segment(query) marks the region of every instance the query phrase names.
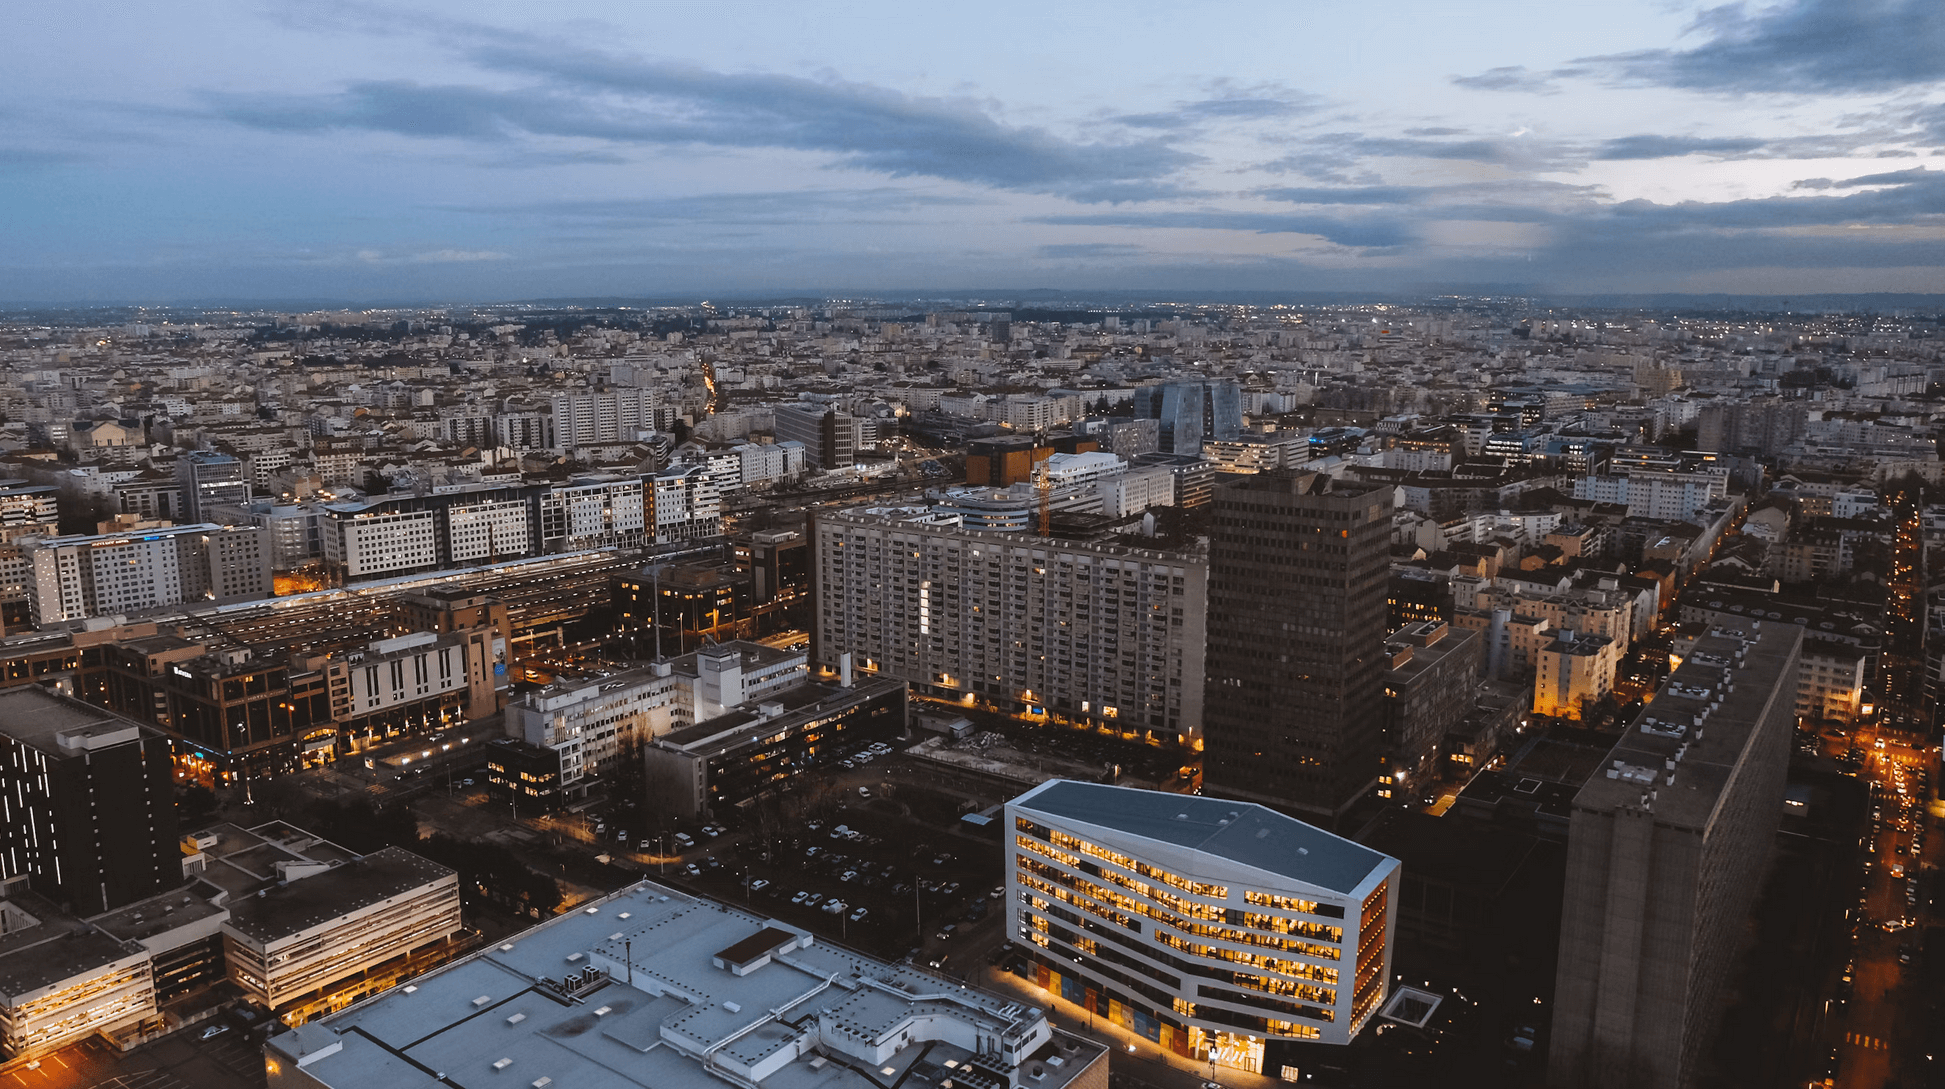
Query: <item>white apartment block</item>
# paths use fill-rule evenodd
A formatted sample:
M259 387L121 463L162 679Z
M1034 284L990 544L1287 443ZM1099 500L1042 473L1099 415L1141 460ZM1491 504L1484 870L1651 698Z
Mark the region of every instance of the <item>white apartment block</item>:
M700 466L669 468L652 478L656 543L670 543L721 535L721 514L720 491L710 471Z
M1399 861L1259 805L1055 779L1007 803L1007 938L1034 963L1033 981L1057 997L1090 1010L1176 1054L1272 1077L1288 1077L1305 1044L1348 1044L1382 1008L1390 988Z
M361 505L326 504L321 520L324 560L340 569L348 580L436 566L440 562L436 521L438 514L432 510L389 512L369 510Z
M807 655L736 640L632 670L590 680L561 682L510 702L505 710L506 733L539 747L554 749L561 756L561 788L573 792L590 778L611 770L637 745L801 684L808 678Z
M450 559L455 562L494 561L528 554L532 547L531 507L525 500L513 499L449 507L446 512Z
M1574 481L1574 498L1627 505L1629 516L1671 521L1697 521L1701 510L1727 494L1727 469L1690 472L1663 472L1655 471L1617 475L1580 477Z
M32 616L36 625L107 615L122 615L198 601L228 601L269 596L272 591L268 542L260 528L197 524L152 530L69 537L30 537L20 541Z
M637 431L656 429L656 397L654 389L629 387L604 391L554 394L550 400L553 423L554 446L564 449L597 444L632 441Z
M833 666L848 652L859 668L904 680L918 693L936 698L972 701L1116 727L1125 732L1187 737L1201 731L1208 558L1201 550L1170 552L1128 547L1107 540L1071 541L938 524L928 511L855 509L820 514L815 522L816 650L818 664Z
M610 546L632 546L642 543L646 525L645 490L640 478L604 480L578 480L551 488L539 497L540 539L543 552L571 551Z
M370 643L364 649L332 654L324 664L334 719L344 721L466 689L474 676L479 675L484 663L468 662L465 635L445 635L429 632L418 632Z
M1101 514L1111 518L1120 518L1159 506L1173 506L1175 501L1175 481L1173 472L1166 466L1131 467L1120 474L1104 477L1095 482L1094 487L1100 499Z

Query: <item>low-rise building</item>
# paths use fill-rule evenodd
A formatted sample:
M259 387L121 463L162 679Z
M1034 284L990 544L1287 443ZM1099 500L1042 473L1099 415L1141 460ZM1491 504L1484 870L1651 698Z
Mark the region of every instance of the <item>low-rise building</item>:
M915 1089L952 1083L972 1089L1108 1089L1107 1047L1053 1030L1043 1009L829 944L786 924L644 881L519 934L384 994L269 1040L264 1063L271 1089L353 1089L450 1085L599 1086L621 1089L712 1089L727 1083L749 1089Z
M871 677L854 684L806 683L656 738L643 749L650 794L667 812L684 818L719 814L771 791L801 771L835 758L830 754L848 745L890 740L905 732L908 689L903 681Z
M1589 705L1596 703L1612 692L1621 657L1619 644L1603 635L1580 633L1566 627L1555 632L1554 639L1537 653L1533 713L1579 720Z

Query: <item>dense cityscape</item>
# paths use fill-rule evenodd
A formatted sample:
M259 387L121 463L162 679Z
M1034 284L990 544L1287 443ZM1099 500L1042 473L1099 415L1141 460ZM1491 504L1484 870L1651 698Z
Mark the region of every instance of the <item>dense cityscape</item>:
M867 1082L1045 1086L1470 1085L1929 1084L1945 987L1945 945L1934 938L1937 706L1945 679L1940 313L1589 310L1512 297L1441 297L1416 303L1318 306L956 298L278 312L166 308L16 312L0 324L5 828L0 997L7 1070L63 1084L483 1085L503 1069L536 1085Z
M13 0L0 83L0 1089L1945 1089L1945 669L1945 5L1936 0L1024 3L391 0Z

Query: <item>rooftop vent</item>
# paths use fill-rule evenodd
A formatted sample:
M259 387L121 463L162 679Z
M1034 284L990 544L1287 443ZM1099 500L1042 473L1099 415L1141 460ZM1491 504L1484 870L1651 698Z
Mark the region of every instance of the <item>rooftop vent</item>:
M505 1057L498 1060L491 1064L493 1070L497 1072L503 1070L512 1064L513 1060L509 1057Z
M506 1018L507 1025L515 1025L525 1020L527 1015L524 1013L516 1013Z
M490 995L482 995L472 1000L472 1005L479 1007L488 1004L491 1000Z

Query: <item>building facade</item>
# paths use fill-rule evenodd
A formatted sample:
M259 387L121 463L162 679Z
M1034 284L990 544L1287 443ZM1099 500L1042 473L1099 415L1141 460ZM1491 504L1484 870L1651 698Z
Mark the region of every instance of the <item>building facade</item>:
M1381 1007L1389 990L1398 861L1262 806L1056 779L1008 802L1008 938L1029 957L1037 984L1180 1055L1276 1078L1301 1065L1304 1045L1349 1043Z
M1201 731L1204 699L1201 653L1208 568L1200 547L1169 551L1129 547L1118 539L1078 541L944 525L910 511L859 508L819 515L813 529L816 613L812 661L834 668L846 653L862 671L903 679L918 693L944 699L981 700L1010 711L1042 714L1144 734L1186 738Z
M0 867L6 876L25 876L37 894L83 916L109 911L176 885L181 877L175 847L177 830L173 783L173 751L169 740L158 732L106 710L31 685L0 692L0 799L4 799L5 820L0 820Z
M1328 476L1282 472L1236 478L1216 491L1210 557L1204 783L1208 792L1332 819L1367 791L1384 771L1383 725L1389 541L1392 501L1390 487L1333 490Z
M1692 1084L1712 1032L1718 997L1726 980L1783 811L1783 793L1794 723L1793 685L1803 632L1795 624L1726 621L1701 638L1573 800L1548 1078L1551 1085L1581 1089L1676 1089Z

